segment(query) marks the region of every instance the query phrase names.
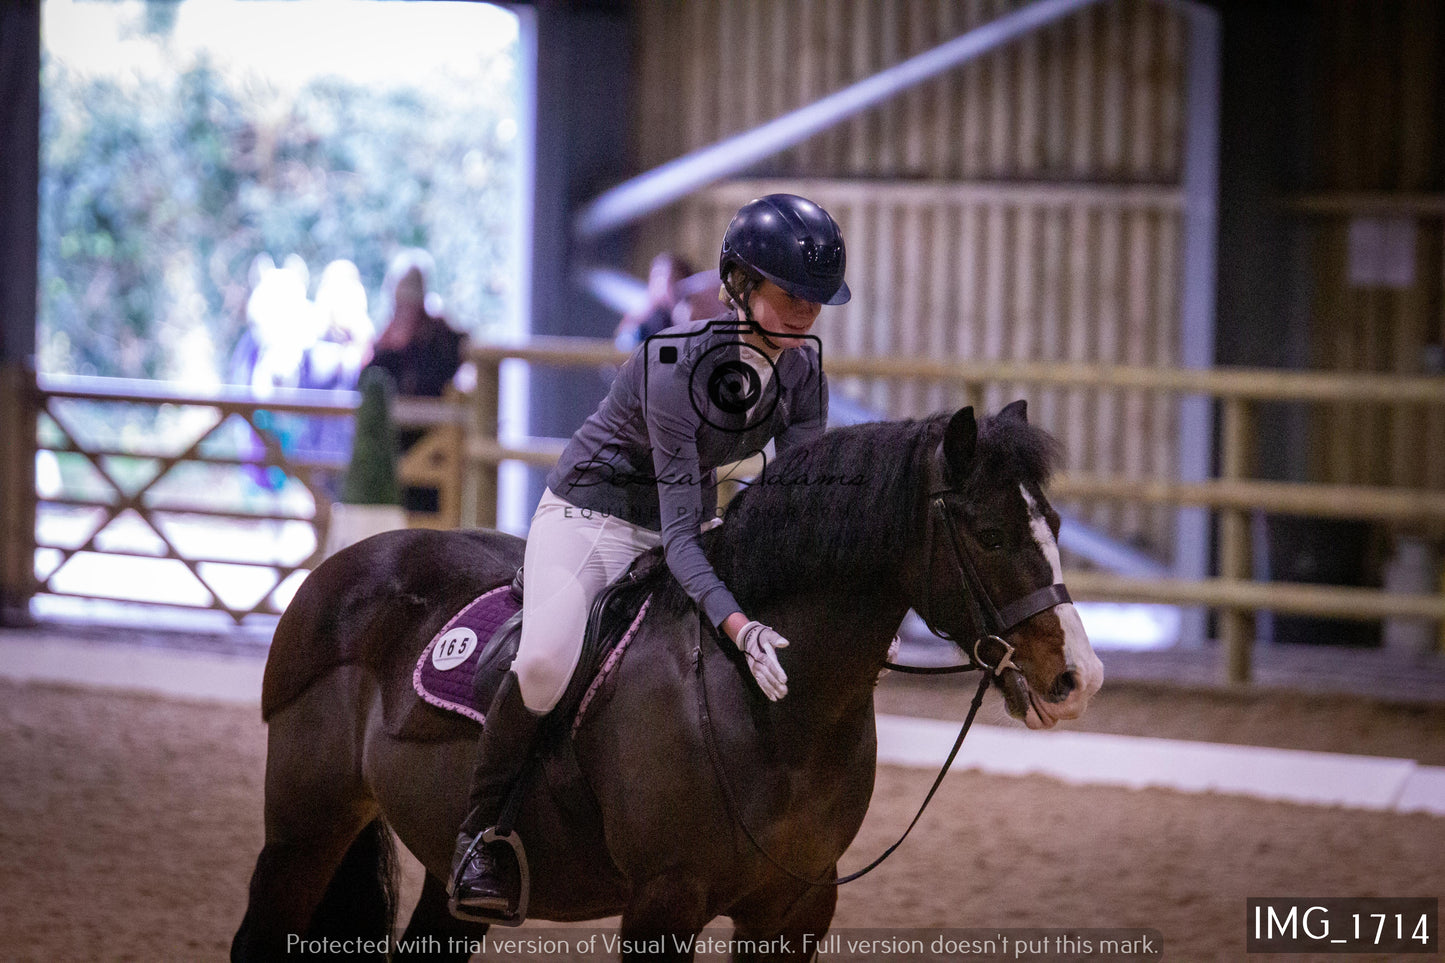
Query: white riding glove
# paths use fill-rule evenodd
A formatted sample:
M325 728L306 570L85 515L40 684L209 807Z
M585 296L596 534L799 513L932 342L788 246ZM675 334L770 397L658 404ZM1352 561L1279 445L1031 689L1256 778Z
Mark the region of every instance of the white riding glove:
M901 648L901 636L895 635L890 645L885 658L885 662L896 664ZM875 681L875 685L883 679L890 671L886 666L881 668Z
M787 646L789 641L770 627L756 621L749 621L738 633L736 644L745 655L749 669L765 695L772 701L777 701L787 694L786 676L776 655L776 650Z

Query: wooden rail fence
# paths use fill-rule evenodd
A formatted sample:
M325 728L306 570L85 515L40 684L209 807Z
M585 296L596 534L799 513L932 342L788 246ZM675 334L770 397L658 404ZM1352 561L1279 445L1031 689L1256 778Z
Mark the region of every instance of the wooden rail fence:
M1143 479L1063 474L1054 480L1051 491L1058 499L1103 500L1208 508L1218 516L1218 576L1199 580L1125 578L1102 572L1078 571L1068 575L1071 588L1079 599L1206 606L1220 612L1219 635L1227 650L1229 681L1246 683L1251 676L1252 612L1261 611L1367 620L1409 616L1445 623L1445 594L1399 594L1377 589L1253 581L1249 545L1249 519L1252 511L1411 524L1437 536L1445 532L1445 491L1265 481L1249 477L1257 438L1251 427L1257 405L1273 401L1425 407L1445 412L1445 378L1249 369L1198 370L1100 364L955 361L924 357L830 357L825 364L831 377L857 376L950 384L977 406L989 385L1002 383L1048 387L1138 389L1176 396L1197 395L1215 399L1221 408L1221 469L1217 478L1189 484L1166 478ZM564 442L552 438L505 446L498 439L500 364L511 358L551 366L592 368L624 359L609 342L557 337L533 339L524 345L476 345L470 355L478 370L474 428L467 447L467 462L483 477L475 489L486 496L476 511L483 525L494 521L497 464L507 459L547 468L554 463Z
M33 503L35 539L6 547L7 556L31 555L8 566L7 584L30 582L28 593L129 600L122 592L64 587L61 571L80 556L100 556L169 561L182 565L199 588L188 602L146 597L147 603L222 611L238 623L255 614L277 614L284 609L288 589L325 557L330 522L333 484L346 466L345 452L299 452L278 426L307 419L352 420L358 398L353 392L279 391L261 398L240 387L200 392L162 383L75 377L46 377L7 386L6 408L28 429L33 448L15 453L18 464L33 464L36 449L70 459L69 474L90 477L82 492L45 492ZM438 490L438 512L408 514L413 527L457 527L463 523L463 425L469 407L452 399L398 399L392 415L399 428L421 428L423 437L397 462L402 484ZM231 523L233 535L247 526L269 525L259 541L289 535L293 549L275 548L272 557L193 548L176 531L188 523ZM97 439L75 410L76 405L144 408L155 429L148 438ZM53 509L76 510L85 516L79 537L47 541L39 515ZM215 573L228 567L248 569L254 577L269 577L269 586L239 602ZM256 480L235 486L253 494L258 486L276 486L260 505L226 506L215 490L245 474ZM195 491L196 477L184 473L196 466L211 466L212 490ZM169 426L181 425L181 438L160 429L160 412L191 414L169 419ZM132 522L131 538L119 537L117 521Z
M260 399L241 389L197 393L155 383L51 377L29 386L6 383L8 412L28 403L59 440L43 447L84 459L110 490L100 496L41 498L41 504L99 509L103 521L87 538L67 544L37 543L34 548L60 553L61 563L84 551L172 559L185 566L211 596L202 608L219 609L238 621L254 613L280 611L277 594L287 579L310 570L323 557L331 503L320 474L340 469L339 461L303 457L286 449L262 414L348 419L357 400L349 393L287 392ZM1219 634L1227 648L1229 680L1248 681L1253 640L1251 613L1261 610L1350 619L1419 618L1445 623L1445 594L1402 594L1367 588L1257 582L1250 577L1249 516L1254 511L1408 525L1435 537L1445 533L1445 491L1278 482L1252 478L1254 409L1262 402L1285 400L1325 404L1352 403L1445 411L1445 379L1263 370L1187 370L1087 364L977 363L902 357L829 357L829 374L946 383L977 404L988 384L1005 383L1053 387L1135 388L1170 395L1202 395L1214 399L1222 410L1219 477L1198 482L1063 473L1052 485L1056 498L1089 502L1102 500L1209 508L1219 519L1217 576L1200 580L1125 578L1095 571L1072 571L1068 582L1080 599L1209 607L1220 613ZM508 445L499 440L501 363L512 358L534 364L592 369L624 358L607 341L541 337L520 345L476 345L469 355L478 372L474 391L442 401L401 400L395 412L398 425L422 428L425 436L402 463L404 483L437 488L442 510L432 518L412 518L411 523L444 527L495 525L499 464L509 460L547 468L559 457L564 440L534 438ZM161 480L187 462L239 470L273 467L299 482L309 499L310 510L236 511L155 498ZM310 527L315 541L309 552L285 561L247 562L184 550L165 532L164 517L180 513L237 521L301 522ZM95 444L67 423L64 402L190 407L213 412L191 437L167 448ZM204 571L207 564L251 564L271 571L276 584L249 605L225 601ZM112 522L128 512L140 517L158 536L157 551L108 550L96 537ZM248 456L208 452L206 443L235 419L262 441L262 452ZM147 460L155 474L137 485L116 477L115 459ZM54 565L30 587L36 592L55 592ZM16 561L7 557L7 591L14 595ZM6 545L8 556L27 549Z

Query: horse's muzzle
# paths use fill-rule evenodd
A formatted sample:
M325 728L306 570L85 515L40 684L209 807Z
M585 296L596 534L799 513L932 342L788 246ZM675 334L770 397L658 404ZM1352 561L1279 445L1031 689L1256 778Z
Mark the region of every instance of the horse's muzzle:
M1003 694L1008 713L1013 717L1026 722L1032 700L1030 687L1022 672L1015 668L1007 668L999 675L998 684Z

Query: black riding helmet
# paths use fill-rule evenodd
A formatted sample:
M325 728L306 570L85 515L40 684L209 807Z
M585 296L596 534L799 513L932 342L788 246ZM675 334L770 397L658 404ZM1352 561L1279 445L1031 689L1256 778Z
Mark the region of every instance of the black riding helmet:
M719 270L726 284L730 265L738 264L776 284L791 295L811 302L834 305L850 301L851 293L844 280L845 248L840 228L830 215L815 203L797 195L778 193L755 199L740 209L727 228L721 249Z

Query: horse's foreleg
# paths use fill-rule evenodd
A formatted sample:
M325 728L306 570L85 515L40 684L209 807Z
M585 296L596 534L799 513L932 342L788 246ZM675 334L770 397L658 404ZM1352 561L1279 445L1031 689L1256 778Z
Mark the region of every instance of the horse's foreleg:
M393 963L422 963L466 963L476 950L488 928L487 924L463 921L449 913L445 883L429 873L425 877L421 896L404 933L396 942Z
M756 909L744 908L735 912L734 944L737 948L732 957L735 963L779 963L815 960L821 943L831 924L836 906L837 890L834 886L807 887L792 894L791 902L781 902L776 898L758 902Z
M694 957L693 942L709 919L705 894L701 885L692 878L660 876L635 887L621 921L622 961L691 961Z

